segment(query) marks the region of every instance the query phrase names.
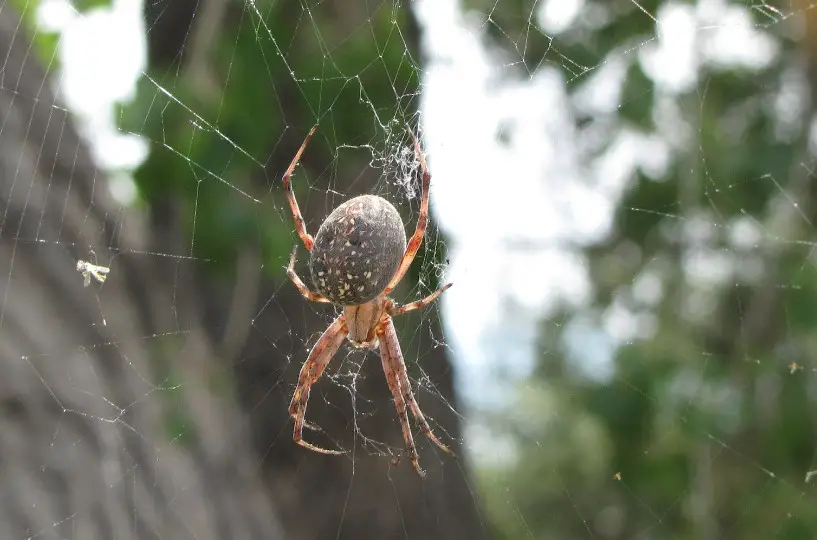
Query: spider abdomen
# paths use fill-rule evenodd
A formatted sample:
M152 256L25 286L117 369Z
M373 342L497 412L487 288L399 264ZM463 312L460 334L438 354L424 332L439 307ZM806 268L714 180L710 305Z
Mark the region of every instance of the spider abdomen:
M357 305L366 303L377 297L385 288L397 269L406 249L405 229L399 214L392 204L377 195L362 195L342 203L324 220L315 237L309 264L313 284L322 294L333 302L345 305Z

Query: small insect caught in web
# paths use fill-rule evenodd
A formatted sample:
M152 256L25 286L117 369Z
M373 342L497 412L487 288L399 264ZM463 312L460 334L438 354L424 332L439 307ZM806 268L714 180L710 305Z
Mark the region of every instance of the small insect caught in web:
M92 278L100 283L104 283L110 270L110 268L82 260L77 260L76 270L83 275L85 288L89 286Z

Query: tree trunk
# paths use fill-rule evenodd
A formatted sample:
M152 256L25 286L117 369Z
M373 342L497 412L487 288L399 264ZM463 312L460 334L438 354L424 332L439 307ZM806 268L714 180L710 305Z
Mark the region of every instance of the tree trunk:
M236 394L252 425L260 470L278 507L286 531L298 539L479 538L485 535L467 459L454 460L436 451L419 431L415 437L423 466L429 475L419 480L406 459L394 468L387 452L398 452L404 447L398 421L376 352L350 352L343 346L326 372L332 374L358 371L344 358L362 364L352 392L348 377L339 384L325 376L313 389L307 418L327 433L306 432L305 436L318 444L346 448L350 453L343 457L319 455L294 444L288 406L299 370L317 336L327 327L335 313L331 306L308 304L284 277L277 283L261 282L256 299L238 326L251 329L235 363ZM421 406L442 439L462 457L459 409L453 386L453 372L444 347L438 346L444 334L432 309L397 320L398 332L411 375L418 358L435 391L433 395L414 386ZM211 0L207 6L192 0L179 1L173 17L165 17L164 3L145 3L151 69L158 73L198 72L183 65L205 55L194 47L199 39L169 40L162 36L198 36L200 23L224 0ZM287 140L275 142L263 181L281 190L280 178L314 121L295 98L300 93L288 72L269 84L287 124L300 128L287 131ZM385 6L326 2L309 12L317 25L332 29L325 36L341 41L375 19ZM218 340L234 314L232 294L203 276L201 293L212 339ZM323 192L355 196L376 183L378 172L370 169L363 175L343 175L343 168ZM301 207L313 228L340 199L320 200L321 188L313 183L308 205ZM315 140L301 159L302 169L325 172L334 166ZM301 12L294 1L275 6L268 17L292 18L292 26L302 25ZM418 28L410 12L401 33L409 48L416 47ZM414 300L404 296L411 287L400 287L394 293L399 302ZM433 215L427 237L434 238ZM241 20L235 12L222 20ZM356 172L364 168L360 163L349 166ZM186 83L197 88L201 82L193 79ZM329 51L341 44L323 43ZM232 9L247 9L237 2ZM412 50L413 59L422 56ZM238 278L238 284L251 280ZM413 232L413 221L406 230Z
M0 82L0 198L3 210L0 226L0 498L0 539L147 539L284 538L266 488L256 473L258 459L253 450L244 416L234 402L211 393L209 375L217 370L217 360L190 301L181 260L147 255L145 226L116 205L72 125L71 118L51 91L60 82L47 79L13 6L3 1L0 5L0 46L4 59ZM89 260L89 250L102 246L116 254L110 261L99 261L111 267L108 282L85 287L75 265L78 259ZM181 415L190 426L188 438L169 440L167 422ZM173 382L156 376L172 364Z

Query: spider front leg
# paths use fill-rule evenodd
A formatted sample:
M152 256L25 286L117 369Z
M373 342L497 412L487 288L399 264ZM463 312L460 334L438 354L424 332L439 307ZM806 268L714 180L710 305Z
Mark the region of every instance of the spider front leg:
M305 425L310 427L305 420L305 414L311 387L321 376L326 367L334 356L345 338L348 332L344 316L341 314L327 329L313 347L307 359L300 370L298 384L293 394L289 409L289 413L294 420L293 438L296 443L309 449L319 453L334 455L344 454L345 452L337 450L332 450L321 448L303 440L303 429Z
M303 152L318 126L316 124L309 132L283 176L282 181L286 191L286 195L294 218L298 234L304 243L308 251L311 251L314 244L314 238L307 232L304 220L298 205L290 179L293 172L298 163Z
M413 393L402 353L392 319L389 315L385 315L378 332L381 360L389 389L392 393L400 422L406 448L415 471L422 477L426 476L419 464L419 459L408 418L407 411L407 403L424 434L442 450L455 457L454 452L438 439L431 429L420 408Z
M451 287L454 283L449 283L438 290L424 298L401 306L390 304L387 309L390 316L397 316L421 308L437 300L441 294Z
M414 259L422 242L427 225L428 220L429 196L430 183L431 177L423 154L418 140L410 127L408 130L413 141L415 150L419 160L423 177L422 186L422 192L420 208L420 213L415 231L407 245L404 255L397 270L385 290L383 294L389 294L397 285L404 276Z
M330 302L330 300L318 293L311 291L298 276L294 269L294 265L296 261L297 244L293 249L289 263L286 269L287 275L302 295L309 300L315 302Z

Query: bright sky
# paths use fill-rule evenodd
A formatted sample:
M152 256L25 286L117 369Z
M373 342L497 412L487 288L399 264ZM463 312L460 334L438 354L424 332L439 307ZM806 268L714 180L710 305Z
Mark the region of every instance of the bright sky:
M540 326L557 303L580 304L588 298L590 286L583 257L565 246L602 239L609 229L616 201L637 167L657 176L667 167L671 152L664 140L626 131L618 134L607 157L594 164L583 163L574 138L561 72L542 68L532 78L501 64L495 51L486 51L482 30L474 20L464 17L456 0L420 0L414 5L422 27L423 46L430 62L424 67L421 106L424 140L433 174L432 195L433 216L450 241L450 262L447 279L456 285L442 297L447 339L456 358L460 390L471 404L487 405L506 396L497 374L517 378L526 374L539 350L535 348ZM66 0L43 0L40 20L45 27L62 31L61 60L64 70L61 86L70 105L85 118L85 132L101 165L114 171L112 188L124 203L133 187L122 173L140 163L147 149L137 138L124 135L113 126L112 103L129 99L146 62L140 0L115 0L112 9L77 15ZM776 53L773 43L753 29L747 9L717 0L703 0L696 5L669 4L656 14L658 37L632 52L668 94L686 90L694 84L701 56L709 62L757 67L770 61ZM614 346L649 328L649 323L613 307L602 330L580 320L567 329L567 343L544 346L556 350L565 344L593 375L609 377ZM587 77L577 105L589 110L616 112L625 65L623 54L599 66ZM585 9L583 0L545 0L530 21L552 36L565 28ZM660 296L660 284L646 277L640 286L644 295ZM645 15L645 24L656 24Z

